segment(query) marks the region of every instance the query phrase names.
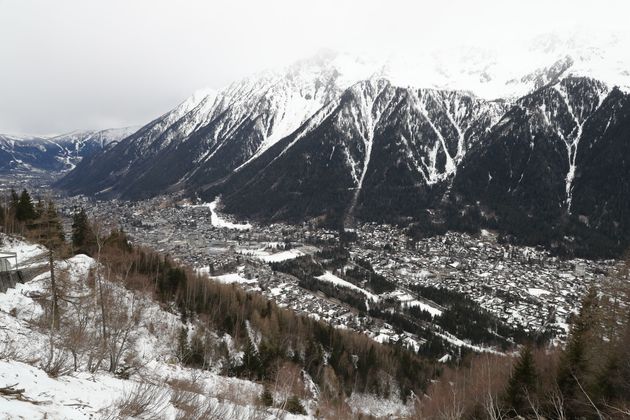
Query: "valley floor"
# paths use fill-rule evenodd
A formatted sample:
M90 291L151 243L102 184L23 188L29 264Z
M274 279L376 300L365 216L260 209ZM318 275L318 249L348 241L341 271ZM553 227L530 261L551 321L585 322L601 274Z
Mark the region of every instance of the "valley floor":
M567 334L567 319L577 307L581 298L591 283L601 281L614 265L615 261L562 260L541 249L498 244L495 233L485 231L476 236L453 232L412 242L402 229L390 225L362 224L356 230L357 240L348 245L352 257L368 261L377 272L396 285L396 291L375 298L370 291L364 290L367 305L376 300L391 299L399 301L401 305L420 305L435 316L441 307L410 290L415 286L432 286L459 292L471 298L506 324L532 333L546 329L561 339ZM422 341L410 334L396 334L386 325L372 323L344 304L299 287L295 277L272 271L268 264L307 255L314 255L325 246L338 243L338 232L305 225L300 226L281 224L263 225L234 221L220 214L216 201L210 205L192 205L174 202L167 197L137 202L112 201L106 202L92 202L80 197L62 199L62 209L69 216L75 207L85 204L97 219L106 220L113 226L121 226L138 243L171 255L205 273L214 272L219 281L241 283L243 287L261 292L282 305L342 327L364 331L380 340L394 342L402 339L413 347ZM459 343L466 343L466 337L460 337Z

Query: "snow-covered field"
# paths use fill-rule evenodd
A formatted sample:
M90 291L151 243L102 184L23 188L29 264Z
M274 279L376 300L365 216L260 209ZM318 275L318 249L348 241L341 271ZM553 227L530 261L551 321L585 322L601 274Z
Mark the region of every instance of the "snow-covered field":
M276 252L274 248L269 245L273 244L271 243L259 249L239 249L239 252L244 255L252 256L262 261L267 263L280 262L311 254L317 251L318 249L312 246L303 246L299 248L295 248Z
M316 277L319 280L331 283L336 285L336 286L348 288L362 293L371 300L375 302L379 300L378 296L373 294L366 290L338 277L329 271L326 271L323 275Z
M252 228L251 224L247 223L243 224L233 223L228 221L224 219L217 213L216 209L219 202L219 197L212 202L207 205L211 212L211 224L216 227L223 228L241 230L248 230Z
M443 311L425 302L418 300L409 294L399 290L397 290L389 294L389 296L394 297L400 301L403 307L418 307L422 310L429 312L433 316L441 316Z
M551 292L544 289L538 288L529 288L527 292L533 296L540 296L546 294L550 294Z

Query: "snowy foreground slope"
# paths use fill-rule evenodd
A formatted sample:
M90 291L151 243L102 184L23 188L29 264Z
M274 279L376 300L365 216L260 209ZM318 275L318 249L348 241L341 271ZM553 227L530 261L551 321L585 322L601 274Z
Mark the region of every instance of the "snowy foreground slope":
M72 319L84 320L96 314L90 312L92 295L95 288L89 284L97 267L96 260L82 254L54 264L58 288L64 288L65 301L60 303L63 328L51 338L48 320L50 280L44 247L0 235L0 251L17 252L20 269L40 274L0 295L0 419L76 419L99 418L221 419L226 418L244 419L303 418L280 410L262 407L258 402L263 386L255 382L219 375L220 360L207 370L182 367L177 359L177 340L183 325L179 315L165 310L147 296L127 290L118 283L101 279L113 299L113 306L129 310L130 317L121 316L126 322L120 330L127 333L127 341L114 343L122 353L120 367L113 374L90 363L97 346L90 339L95 324L84 323L83 335L75 328L81 323L72 324ZM351 407L376 415L385 416L406 411L406 407L395 400L378 400L373 397L356 394L348 402ZM313 383L312 393L301 402L310 414L315 414L318 391ZM243 354L235 350L229 334L215 339L225 343L231 358L238 360ZM12 396L1 392L2 388L24 391ZM288 397L275 390L274 400ZM138 401L144 401L144 411L138 409ZM68 340L75 333L83 340ZM80 296L88 296L83 302Z
M143 299L145 306L143 319L135 332L135 352L141 360L141 369L127 381L109 373L80 371L56 378L51 377L42 369L48 350L48 338L44 331L40 332L35 325L44 311L35 297L46 291L49 278L47 271L27 282L0 295L0 357L0 387L15 385L15 388L24 389L24 401L3 397L0 406L0 417L32 419L39 418L80 419L117 414L111 411L121 399L138 390L141 384L155 384L155 403L153 409L161 412L160 418L176 418L178 413L170 401L172 389L168 382L178 381L194 381L204 392L210 404L216 406L216 413L223 412L232 417L250 417L256 409L250 405L261 391L261 386L252 382L220 376L214 373L179 367L175 363L173 340L182 325L178 316L161 310L156 303ZM87 279L88 271L96 262L85 255L78 255L62 262L57 262L57 271L67 270L72 286L78 286ZM21 269L39 263L45 252L41 247L15 241L2 249L17 252ZM239 390L234 400L241 399L239 403L229 401L235 389ZM119 290L123 297L132 299L130 291Z

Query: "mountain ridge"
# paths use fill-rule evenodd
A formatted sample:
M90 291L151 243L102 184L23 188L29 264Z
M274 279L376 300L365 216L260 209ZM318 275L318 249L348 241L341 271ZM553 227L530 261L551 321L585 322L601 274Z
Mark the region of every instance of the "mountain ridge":
M138 127L124 127L126 128L95 130L78 130L63 134L44 136L0 134L0 172L8 173L15 172L43 172L62 173L72 170L83 158L97 153L109 147L131 134Z
M613 115L603 116L598 112L611 91L623 98L628 94L622 89L596 77L578 76L592 62L595 69L604 53L590 57L557 53L558 45L551 41L534 47L533 52L557 58L534 71L525 67L520 78L504 82L514 91L527 90L523 96L488 100L472 91L414 87L389 78L387 68L366 60L354 62L346 55L329 53L296 63L280 72L268 71L233 84L222 90L196 95L97 156L85 160L56 184L70 193L139 200L170 192L210 200L221 194L227 211L256 219L301 221L311 219L334 225L352 226L357 219L385 221L415 220L420 210L451 206L449 220L466 213L458 207L477 208L476 223L527 225L523 220L537 219L536 230L554 231L554 239L564 240L568 219L600 220L604 211L608 212L606 226L618 224L625 211L617 204L612 216L609 209L589 205L589 210L572 213L574 201L582 203L582 176L580 164L592 137L604 135L589 128L591 116L613 119ZM626 231L607 227L605 237L613 231L617 247L626 242ZM626 119L623 111L605 107L605 111ZM618 158L615 162L623 173L626 163ZM593 51L575 44L575 51ZM508 204L511 210L494 212ZM513 179L516 169L521 179Z

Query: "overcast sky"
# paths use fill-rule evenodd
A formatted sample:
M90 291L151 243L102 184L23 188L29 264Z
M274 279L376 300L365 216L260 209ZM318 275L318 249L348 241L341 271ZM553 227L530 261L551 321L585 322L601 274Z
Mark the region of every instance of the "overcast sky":
M522 38L553 30L559 31L579 25L593 29L626 26L630 10L627 0L584 1L580 0L435 0L427 1L307 0L220 0L0 0L0 133L52 134L79 129L116 127L143 124L165 112L198 89L205 87L220 88L232 81L262 69L280 66L324 48L343 50L396 50L410 53L428 47L447 47L464 42L479 45Z

